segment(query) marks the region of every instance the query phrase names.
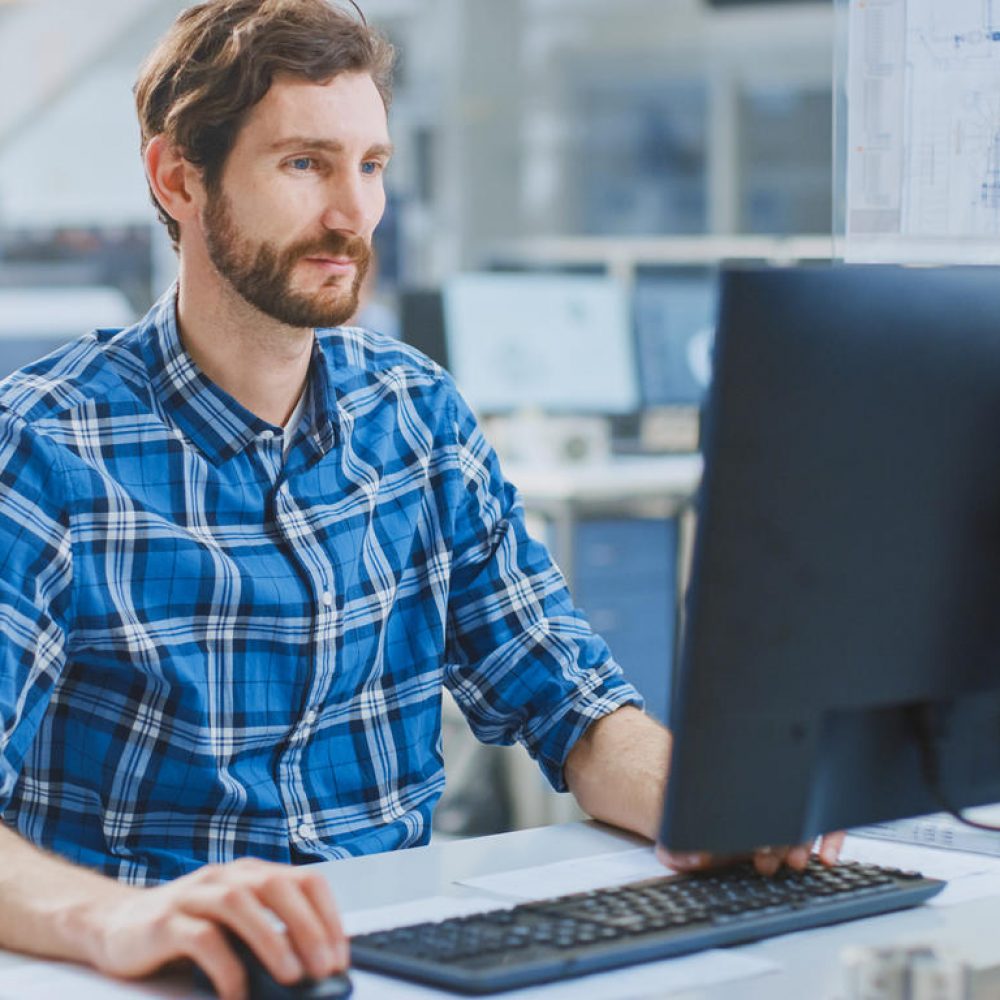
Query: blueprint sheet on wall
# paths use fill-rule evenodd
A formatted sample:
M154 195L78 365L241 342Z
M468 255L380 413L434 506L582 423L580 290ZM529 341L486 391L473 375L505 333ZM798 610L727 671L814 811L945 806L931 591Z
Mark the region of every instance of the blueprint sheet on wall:
M943 263L1000 263L1000 0L849 0L847 79L846 259L853 260Z

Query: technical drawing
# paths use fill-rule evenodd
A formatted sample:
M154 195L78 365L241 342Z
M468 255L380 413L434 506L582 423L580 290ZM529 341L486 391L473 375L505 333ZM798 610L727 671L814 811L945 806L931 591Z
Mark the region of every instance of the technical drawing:
M932 0L851 0L849 17L846 257L852 260L947 262L1000 262L1000 0L954 0L946 5Z

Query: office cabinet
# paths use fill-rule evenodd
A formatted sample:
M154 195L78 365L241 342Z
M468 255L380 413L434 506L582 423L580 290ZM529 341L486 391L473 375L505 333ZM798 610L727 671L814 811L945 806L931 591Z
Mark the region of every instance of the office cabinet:
M571 588L576 604L585 612L592 626L605 639L618 663L646 700L649 713L664 723L668 718L674 656L677 610L678 529L676 518L606 517L577 520L574 527Z

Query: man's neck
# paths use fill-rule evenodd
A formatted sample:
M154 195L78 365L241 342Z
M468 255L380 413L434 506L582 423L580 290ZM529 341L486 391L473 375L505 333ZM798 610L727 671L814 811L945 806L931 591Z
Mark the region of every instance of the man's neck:
M211 271L209 261L190 263L181 258L177 314L181 341L194 362L205 375L255 415L277 426L284 426L305 386L314 338L313 330L285 326L266 316L249 304Z

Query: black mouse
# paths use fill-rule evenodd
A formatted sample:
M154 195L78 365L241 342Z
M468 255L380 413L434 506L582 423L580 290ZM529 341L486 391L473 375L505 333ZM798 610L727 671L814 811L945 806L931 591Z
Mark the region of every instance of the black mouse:
M353 989L352 982L346 973L336 973L318 980L304 979L294 984L285 985L275 980L254 952L240 939L231 936L231 944L243 964L248 980L248 993L250 1000L341 1000L350 996ZM195 978L198 984L214 993L214 987L200 967L196 967Z

